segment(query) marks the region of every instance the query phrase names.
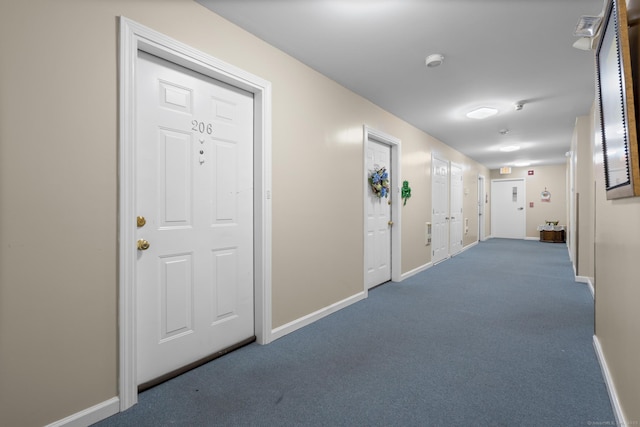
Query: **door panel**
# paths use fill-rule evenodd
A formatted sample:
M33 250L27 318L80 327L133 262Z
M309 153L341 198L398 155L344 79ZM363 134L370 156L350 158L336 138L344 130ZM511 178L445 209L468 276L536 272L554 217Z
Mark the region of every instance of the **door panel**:
M518 179L513 180L498 180L492 181L492 188L491 192L492 198L491 210L492 236L498 238L524 239L526 222L525 213L525 191L524 180Z
M144 383L254 336L253 281L253 98L251 94L140 51L137 63L136 209L147 223L137 229L137 238L150 242L149 249L139 251L136 265L138 384Z
M191 154L192 148L190 135L174 130L160 129L159 148L158 153L160 157L158 170L159 174L160 194L160 217L163 227L185 226L190 224L191 220L192 192L192 183L191 176L193 175Z
M449 199L448 195L449 187L449 166L447 162L434 157L433 162L432 187L432 204L433 208L432 223L432 262L434 264L447 258L449 254L449 221L448 217L449 207Z
M391 225L389 224L392 219L390 202L394 193L390 192L387 198L378 198L368 187L366 197L367 221L365 252L366 272L366 284L368 289L385 282L391 280ZM391 177L391 146L369 139L367 148L365 167L368 175L377 167L386 167L389 177ZM393 188L393 184L390 180L390 188Z
M185 254L176 256L160 257L160 280L161 294L160 308L161 330L160 343L174 336L192 331L194 307L193 302L193 278L191 272L193 267L191 254Z

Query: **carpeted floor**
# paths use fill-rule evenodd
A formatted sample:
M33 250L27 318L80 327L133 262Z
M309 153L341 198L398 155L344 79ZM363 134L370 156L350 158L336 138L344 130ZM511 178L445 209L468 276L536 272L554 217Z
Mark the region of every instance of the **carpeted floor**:
M575 283L566 245L517 240L491 239L400 283L388 283L370 291L368 298L265 346L252 344L139 395L139 405L97 424L101 426L508 426L563 426L614 425L614 416L593 347L593 300L585 284Z

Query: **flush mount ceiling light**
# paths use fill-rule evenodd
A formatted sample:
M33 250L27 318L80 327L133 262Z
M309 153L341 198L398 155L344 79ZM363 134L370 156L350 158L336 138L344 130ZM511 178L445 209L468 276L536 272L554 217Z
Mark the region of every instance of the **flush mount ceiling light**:
M498 110L494 108L488 107L482 107L475 109L465 114L469 118L471 118L481 120L492 116L498 113Z
M517 151L521 148L518 146L507 146L500 148L500 151L505 152L512 152Z
M442 54L434 54L427 56L425 60L425 63L428 68L433 68L438 66L442 64L444 57Z

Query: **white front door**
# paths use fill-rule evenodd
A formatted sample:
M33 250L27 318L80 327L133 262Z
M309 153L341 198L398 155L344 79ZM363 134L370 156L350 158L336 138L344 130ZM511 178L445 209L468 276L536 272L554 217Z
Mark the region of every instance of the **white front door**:
M493 180L491 184L491 193L492 197L491 212L491 223L492 237L499 238L525 239L525 191L524 180L520 179L513 180Z
M366 201L366 223L365 256L366 267L365 271L366 277L365 281L367 289L391 280L391 230L392 224L391 211L392 195L396 192L390 191L387 197L378 197L369 186L367 186ZM369 138L365 155L365 168L368 178L374 170L385 168L388 175L390 189L392 187L391 178L392 174L391 167L391 146Z
M462 167L452 163L450 167L450 242L450 254L453 255L462 251L463 247L463 174Z
M432 263L434 264L448 258L449 254L449 199L448 195L449 189L449 162L433 157L432 182L432 249Z
M137 383L143 384L254 336L253 219L253 95L149 54L139 52L136 64L136 170L135 199L138 218L137 236L139 248L136 267Z

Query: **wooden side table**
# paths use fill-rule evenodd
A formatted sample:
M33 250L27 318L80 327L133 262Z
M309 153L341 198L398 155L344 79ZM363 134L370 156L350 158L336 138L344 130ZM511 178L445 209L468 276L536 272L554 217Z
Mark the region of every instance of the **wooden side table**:
M540 230L540 241L542 242L561 243L565 243L565 230Z

